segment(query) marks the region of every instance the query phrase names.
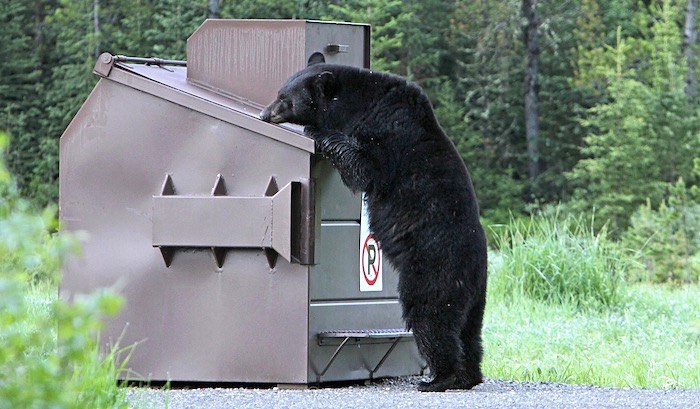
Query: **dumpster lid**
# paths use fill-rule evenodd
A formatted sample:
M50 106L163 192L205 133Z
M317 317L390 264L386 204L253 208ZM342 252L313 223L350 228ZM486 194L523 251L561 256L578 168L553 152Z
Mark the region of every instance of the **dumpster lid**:
M188 82L185 62L150 58L139 58L119 56L104 53L98 58L94 72L103 78L114 81L227 122L310 153L315 153L315 142L303 135L303 127L290 124L277 125L264 122L258 117L264 107L246 99L228 95L223 95Z

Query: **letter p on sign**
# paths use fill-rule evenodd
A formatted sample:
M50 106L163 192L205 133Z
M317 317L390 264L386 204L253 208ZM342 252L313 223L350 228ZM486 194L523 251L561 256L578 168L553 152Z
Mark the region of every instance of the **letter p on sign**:
M376 291L383 291L382 280L383 276L382 271L382 255L379 243L375 239L369 230L366 205L363 199L363 206L360 227L360 275L359 280L361 292Z

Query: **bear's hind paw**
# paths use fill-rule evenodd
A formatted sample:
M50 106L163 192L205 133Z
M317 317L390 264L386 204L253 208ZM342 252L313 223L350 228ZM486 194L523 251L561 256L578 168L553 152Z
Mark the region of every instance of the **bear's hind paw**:
M479 379L468 380L464 379L457 379L454 384L452 388L453 389L469 390L482 383L483 383L483 378L479 378Z
M454 388L456 379L455 374L447 376L437 376L429 382L421 381L418 385L418 390L421 392L442 392Z

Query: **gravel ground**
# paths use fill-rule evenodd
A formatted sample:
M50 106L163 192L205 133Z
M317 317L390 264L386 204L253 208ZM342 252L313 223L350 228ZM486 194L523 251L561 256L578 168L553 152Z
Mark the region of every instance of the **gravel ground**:
M294 408L305 409L328 408L332 409L419 408L596 408L647 408L700 409L700 391L619 389L545 383L527 383L493 380L489 380L470 391L450 391L442 393L420 393L415 390L415 385L420 380L417 376L382 380L367 386L357 385L316 389L244 388L215 388L158 390L136 388L128 392L131 408L169 408L174 409L267 408Z

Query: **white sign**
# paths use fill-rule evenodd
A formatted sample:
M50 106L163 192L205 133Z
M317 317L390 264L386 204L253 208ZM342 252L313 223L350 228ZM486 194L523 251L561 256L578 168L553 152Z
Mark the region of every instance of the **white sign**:
M361 292L376 291L382 291L383 288L382 283L383 279L382 266L382 255L379 243L374 238L369 229L367 208L363 196L362 205L362 210L360 228L360 275L359 279Z

